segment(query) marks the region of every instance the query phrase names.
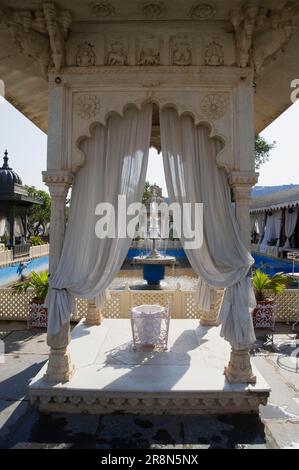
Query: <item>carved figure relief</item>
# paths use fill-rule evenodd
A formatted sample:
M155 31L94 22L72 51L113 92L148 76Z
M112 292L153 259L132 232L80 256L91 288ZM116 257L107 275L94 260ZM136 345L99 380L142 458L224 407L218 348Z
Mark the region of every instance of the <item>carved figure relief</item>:
M94 45L86 41L77 46L76 61L76 65L79 66L94 66L95 64L96 57L93 49Z
M249 5L243 9L239 8L232 11L231 16L231 21L235 30L235 37L237 56L237 64L241 67L246 67L251 64L255 67L256 76L260 74L263 67L267 66L270 62L276 58L279 53L284 51L288 44L292 36L294 28L299 19L299 5L297 3L284 5L274 10L266 10L265 8L254 5Z
M49 66L53 65L58 73L65 62L65 54L66 42L72 19L69 10L61 10L52 2L47 2L42 4L42 10L37 11L12 9L1 3L0 8L0 12L3 22L7 27L20 53L33 60L39 64L44 75L47 75Z
M190 42L186 42L188 41L181 39L183 40L174 40L173 44L172 53L172 61L173 65L186 66L191 65L192 63L192 48Z
M140 65L147 66L151 65L151 66L160 64L160 38L156 36L150 35L138 37L137 42L138 47L137 52L137 64Z
M128 54L125 48L123 43L119 41L114 41L111 45L107 55L107 65L127 65L127 60Z
M97 115L100 109L100 101L97 95L85 94L84 95L80 95L76 98L74 106L75 111L78 116L82 119L94 119Z
M212 42L206 46L205 55L205 64L211 66L219 66L224 65L224 53L223 46L218 43L214 41Z
M262 22L256 28L256 32L253 38L252 45L252 57L251 62L253 65L257 76L261 74L263 70L271 61L275 60L280 53L284 52L290 41L299 15L299 5L283 9L281 13L274 11L266 18L264 17Z
M152 47L145 47L141 49L138 65L159 65L160 63L160 55L159 51L157 51Z
M227 110L227 95L223 93L213 93L207 95L202 99L201 104L201 110L205 117L216 120L219 119L225 115Z
M232 10L231 15L231 21L233 25L235 31L236 45L237 61L237 65L243 68L248 66L253 34L256 20L259 10L257 6L253 5L249 5L243 10L239 8Z

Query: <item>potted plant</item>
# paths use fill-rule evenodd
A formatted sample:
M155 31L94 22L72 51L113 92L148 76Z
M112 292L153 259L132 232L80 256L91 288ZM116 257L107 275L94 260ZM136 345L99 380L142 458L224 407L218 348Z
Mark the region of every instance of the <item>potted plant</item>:
M47 327L47 309L44 305L45 300L48 290L49 285L47 272L35 273L37 272L32 272L27 279L14 285L12 288L15 294L20 294L25 293L29 289L33 289L34 296L29 303L29 312L27 320L28 327Z
M256 308L252 311L253 324L255 328L274 328L274 303L275 301L273 297L268 297L268 293L272 293L274 296L283 292L290 281L290 277L283 273L276 273L272 277L258 269L254 273L252 280L256 298L257 304Z

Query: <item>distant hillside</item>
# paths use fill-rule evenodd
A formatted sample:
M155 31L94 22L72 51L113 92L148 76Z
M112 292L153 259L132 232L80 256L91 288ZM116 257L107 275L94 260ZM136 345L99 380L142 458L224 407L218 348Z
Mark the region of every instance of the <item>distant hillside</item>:
M257 186L253 189L252 194L252 198L254 198L266 195L271 193L278 192L299 187L299 183L298 185L291 184L291 185L271 186Z

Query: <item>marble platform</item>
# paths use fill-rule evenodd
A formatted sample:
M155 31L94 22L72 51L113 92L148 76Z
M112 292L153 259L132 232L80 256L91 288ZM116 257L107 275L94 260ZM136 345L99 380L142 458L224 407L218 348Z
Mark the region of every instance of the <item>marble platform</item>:
M226 381L223 371L229 360L230 345L221 338L219 327L201 327L197 320L171 320L170 325L168 350L164 352L140 351L133 350L130 320L104 320L101 326L86 327L82 321L74 328L69 349L76 371L72 379L66 383L51 384L43 379L46 369L46 364L32 381L29 388L31 402L38 405L42 411L97 413L121 412L155 414L165 413L178 414L196 413L200 414L257 413L260 404L266 404L271 389L258 371L254 369L257 379L256 385L230 384Z

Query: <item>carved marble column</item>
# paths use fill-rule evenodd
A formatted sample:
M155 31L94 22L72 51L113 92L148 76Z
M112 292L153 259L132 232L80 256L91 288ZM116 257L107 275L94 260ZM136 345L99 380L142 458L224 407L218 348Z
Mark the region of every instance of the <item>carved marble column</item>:
M73 177L72 173L65 171L47 171L43 173L43 180L49 188L51 199L51 209L50 232L50 245L49 268L50 275L54 272L58 265L61 254L64 239L65 225L66 227L65 213L66 199L68 191L72 183Z
M258 174L254 172L232 172L229 177L229 181L234 193L235 204L236 208L236 216L242 239L249 252L251 247L251 241L250 212L249 214L252 187L257 183L258 178ZM237 350L232 347L231 352L230 360L228 365L225 369L225 376L230 383L256 383L256 378L252 370L250 359L249 348Z
M87 315L85 320L85 324L89 326L98 325L102 324L101 323L101 311L100 309L96 307L95 301L94 299L90 299L88 302L88 310Z
M43 179L49 188L51 199L50 243L49 270L50 275L54 272L57 267L61 254L64 239L65 227L66 223L65 216L65 211L66 199L68 191L73 179L73 175L65 171L48 171L43 173ZM70 339L70 325L68 322L57 335L52 336L48 334L47 341L51 348L50 353L47 371L45 377L46 380L53 382L64 382L69 380L72 376L74 372L74 368L71 362L67 349Z
M258 173L252 172L232 172L229 177L229 181L231 186L233 190L235 202L236 210L236 216L239 226L242 240L249 251L251 247L251 237L250 214L250 207L251 195L252 187L257 183L258 179Z

